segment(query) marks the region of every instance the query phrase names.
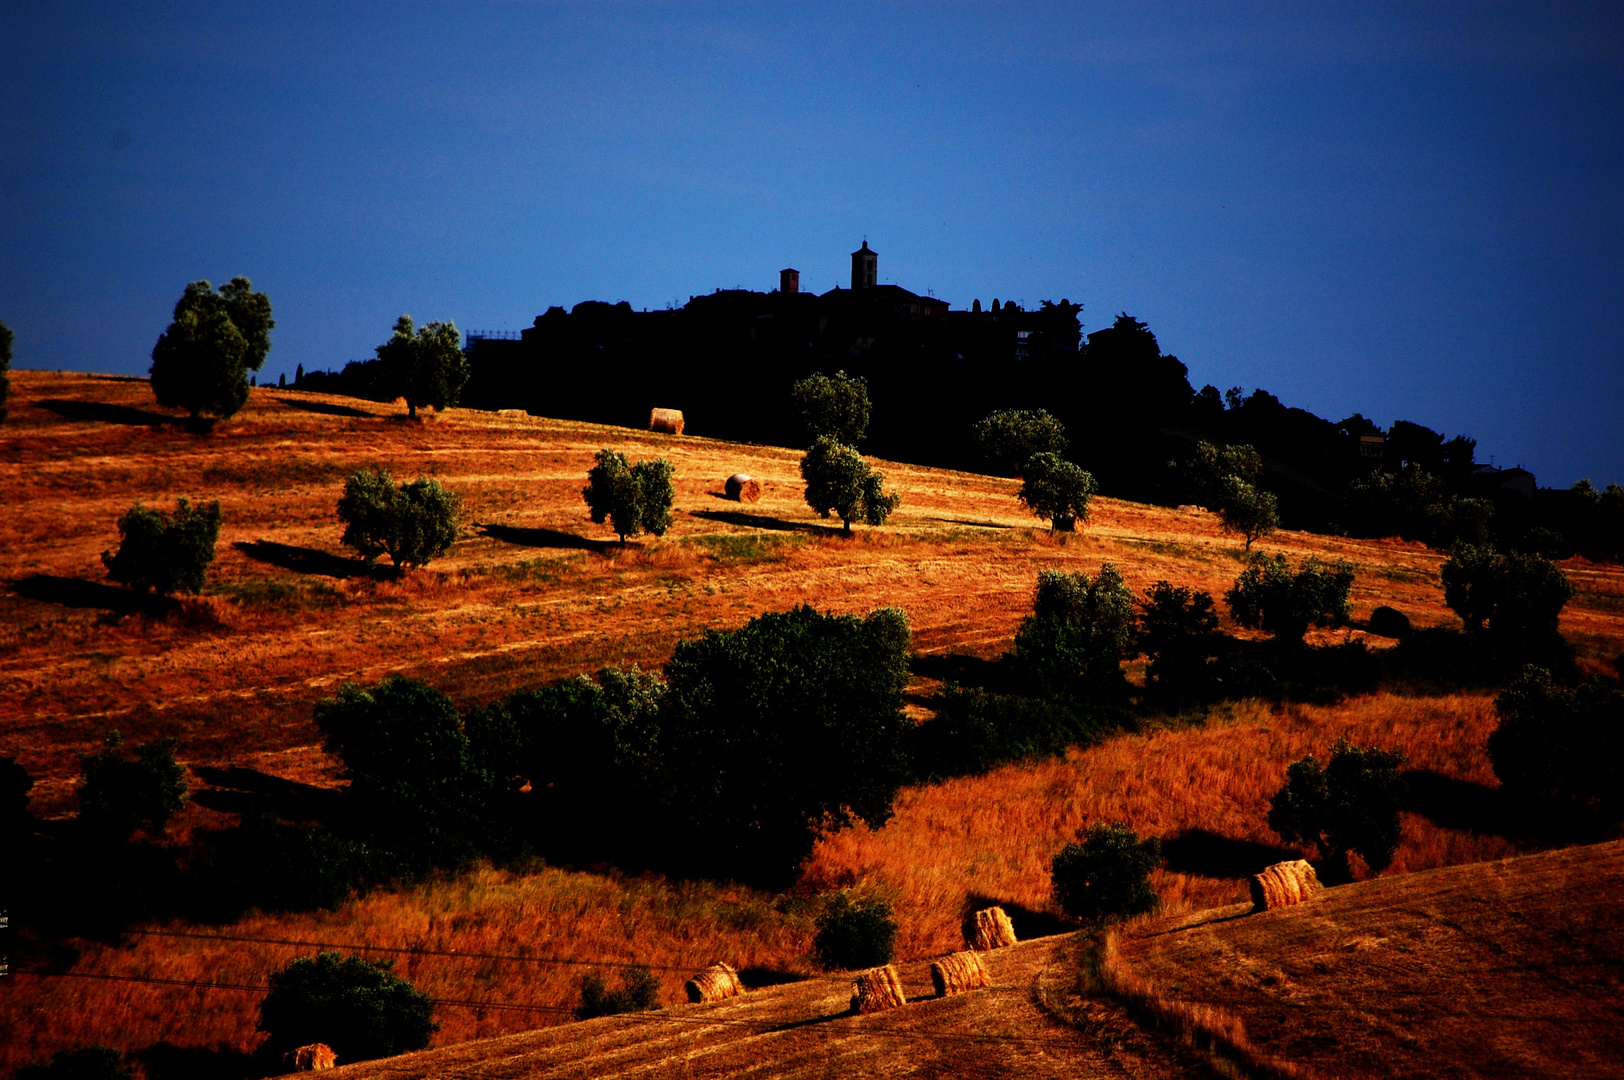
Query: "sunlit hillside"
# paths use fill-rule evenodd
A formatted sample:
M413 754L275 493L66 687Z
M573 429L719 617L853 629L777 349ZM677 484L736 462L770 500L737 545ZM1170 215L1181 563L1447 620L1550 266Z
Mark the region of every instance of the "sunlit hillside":
M903 503L887 525L843 535L804 504L796 450L456 409L409 424L402 408L260 387L244 413L207 435L190 434L155 407L143 380L16 371L0 454L0 756L14 755L36 779L31 808L41 818L72 814L78 759L116 728L129 740L175 735L196 794L170 835L230 824L229 801L207 793L286 781L327 789L340 783L312 722L312 706L347 680L370 682L397 671L423 678L465 706L612 663L659 668L678 640L802 603L841 613L897 604L909 614L917 660L908 711L927 723L935 690L967 661L1004 653L1030 604L1038 570L1116 564L1137 591L1161 579L1222 594L1241 567L1241 545L1210 514L1098 499L1082 533L1053 536L1016 501L1013 480L879 462ZM1322 754L1339 735L1403 750L1420 783L1390 875L1504 856L1538 845L1474 810L1496 787L1483 745L1496 720L1489 692L1418 694L1394 687L1323 703L1237 701L1198 716L1146 717L1140 729L1067 755L903 791L890 824L826 836L787 895L726 884L625 876L610 868L496 867L357 899L332 912L250 917L225 926L156 924L113 943L81 941L73 976L15 975L0 991L0 1074L69 1045L100 1040L135 1052L164 1041L227 1056L254 1049L259 992L270 972L321 943L374 947L441 1004L436 1046L569 1021L585 960L651 964L673 1004L688 973L719 958L775 976L810 973L811 919L819 892L845 886L882 895L897 907L900 955L914 962L959 947L960 919L972 905L1003 901L1033 930L1058 927L1049 899L1048 859L1088 821L1122 820L1168 845L1155 885L1175 913L1244 899L1246 876L1286 850L1262 819L1287 762L1311 750ZM340 546L335 504L347 472L379 464L403 479L432 475L463 497L466 535L444 560L399 576L365 565ZM204 593L167 611L108 582L99 553L117 543L116 518L136 500L168 508L177 497L219 501L225 516L218 556ZM1359 628L1376 605L1396 605L1419 626L1459 625L1442 601L1438 553L1416 544L1279 532L1260 548L1354 562L1353 628L1316 632L1311 640L1392 644ZM676 464L675 526L664 536L619 544L608 526L591 524L580 491L600 446ZM1576 561L1564 565L1578 592L1561 625L1590 671L1624 649L1624 571ZM744 470L764 483L758 504L727 501L723 479ZM167 1076L161 1054L145 1066L153 1080ZM239 990L125 978L234 984Z

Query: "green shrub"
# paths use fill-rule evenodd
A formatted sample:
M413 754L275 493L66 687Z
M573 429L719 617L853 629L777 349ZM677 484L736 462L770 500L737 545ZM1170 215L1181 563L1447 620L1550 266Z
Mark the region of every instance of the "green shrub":
M348 477L336 511L347 527L340 541L369 561L386 552L396 567L419 567L448 551L459 535L460 498L435 480L420 478L398 488L388 471L381 469L359 471Z
M892 962L897 928L890 905L877 898L868 898L854 902L846 892L839 892L830 897L823 911L817 918L813 949L818 962L827 970L851 970L881 966Z
M871 469L856 449L825 435L818 438L803 457L800 467L801 475L806 484L805 499L809 506L826 519L832 512L842 519L844 533L849 534L852 521L861 521L872 526L882 525L900 504L900 496L883 490L884 474Z
M111 579L140 590L151 589L161 596L183 591L195 594L202 590L208 567L216 555L216 543L222 519L218 501L194 507L181 497L173 514L148 508L137 502L116 523L122 538L117 552L104 551L101 557Z
M594 524L609 521L622 542L646 532L662 537L672 524L674 466L663 459L655 459L631 465L623 454L604 447L595 454L595 464L588 474L588 482L582 492Z
M1624 815L1624 693L1615 682L1594 677L1576 688L1556 687L1545 670L1527 667L1518 680L1494 700L1499 722L1486 745L1495 773L1507 792L1521 797L1544 798L1582 808L1592 808L1611 820Z
M1079 842L1068 844L1055 855L1050 866L1054 901L1070 917L1093 923L1153 911L1161 903L1148 877L1161 861L1161 843L1154 836L1141 841L1135 831L1124 824L1095 822L1079 837Z
M155 836L163 832L169 820L184 807L189 793L184 769L175 759L176 739L155 739L135 746L133 758L124 755L122 736L115 730L106 737L104 750L84 757L81 762L81 784L78 791L79 823L93 838L115 844L124 842L140 828Z
M33 1065L19 1069L16 1074L17 1080L134 1080L132 1071L125 1062L123 1053L116 1049L97 1044L56 1051L48 1064Z
M1347 854L1356 852L1374 874L1383 871L1391 862L1401 836L1400 812L1406 788L1398 769L1406 759L1401 752L1354 746L1343 737L1334 745L1329 762L1323 767L1312 754L1288 765L1285 785L1272 797L1267 820L1270 827L1286 841L1316 846L1329 863L1333 873L1348 876Z
M1023 475L1029 461L1037 454L1063 455L1068 443L1063 424L1045 410L1004 410L991 413L974 427L974 442L983 457L1000 475Z
M854 447L863 440L872 412L864 378L847 376L842 370L831 376L815 374L793 384L791 394L809 446L826 437L838 443Z
M1051 452L1038 452L1025 462L1022 485L1016 497L1036 516L1050 522L1052 532L1068 517L1074 524L1088 519L1090 501L1097 489L1093 476L1079 466Z
M1084 572L1039 571L1033 614L1021 623L1014 640L1015 667L1033 696L1058 697L1074 695L1101 702L1119 698L1127 691L1121 663L1133 654L1134 598L1115 566L1105 562L1093 580Z
M576 1020L589 1020L597 1017L637 1011L660 1009L660 985L658 980L646 967L635 966L621 969L621 989L610 991L601 976L595 973L584 974L581 983L581 999L574 1013Z
M1261 555L1254 555L1225 598L1237 623L1249 629L1262 629L1282 644L1299 646L1310 626L1341 626L1347 622L1350 612L1349 596L1354 578L1354 566L1342 560L1327 567L1312 558L1305 560L1294 574L1284 554L1271 559Z
M759 616L733 632L709 631L700 639L680 642L665 669L666 688L659 712L660 769L668 807L667 822L690 857L718 872L777 881L787 877L807 854L818 830L843 828L855 817L878 829L890 818L893 796L908 774L908 737L913 725L902 712L902 691L908 680L906 620L900 611L885 608L864 618L822 614L807 606Z
M271 989L262 1002L258 1029L267 1033L270 1051L284 1053L302 1045L323 1042L332 1048L340 1065L424 1049L438 1026L432 1019L433 1002L410 982L391 974L392 961L375 961L323 951L312 957L300 957L269 977Z

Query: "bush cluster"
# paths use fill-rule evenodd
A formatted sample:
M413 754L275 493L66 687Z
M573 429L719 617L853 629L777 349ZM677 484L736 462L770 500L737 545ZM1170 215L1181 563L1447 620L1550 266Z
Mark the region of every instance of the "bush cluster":
M1508 793L1521 799L1547 800L1613 820L1624 817L1624 692L1617 683L1596 676L1576 687L1555 686L1548 671L1530 667L1494 701L1499 721L1486 746L1495 773Z
M630 464L625 456L617 451L605 448L597 452L594 465L588 474L588 483L582 493L594 523L610 522L623 544L627 538L647 533L662 537L672 524L674 466L661 458Z
M115 730L106 737L104 750L82 758L78 821L82 831L99 842L122 844L141 828L156 836L163 832L171 818L183 808L189 795L184 769L175 758L177 742L174 738L148 741L135 746L133 757L125 754L121 735Z
M117 551L104 551L101 557L111 579L140 590L150 589L162 596L181 591L197 594L203 589L208 567L215 557L222 516L218 502L195 506L181 497L173 514L136 504L119 518L117 525L121 538Z
M459 535L460 498L433 479L421 478L398 487L387 469L374 469L355 472L347 478L337 509L338 517L347 525L340 541L370 562L385 553L397 568L421 566L448 551Z
M877 898L867 898L854 901L847 892L838 892L829 897L823 911L817 918L813 949L818 962L827 970L851 970L876 967L890 963L893 957L898 926L892 917L892 906Z
M407 981L391 973L392 961L370 961L325 950L312 957L297 958L270 977L270 990L261 1004L259 1030L266 1032L269 1050L283 1054L305 1044L324 1042L333 1050L340 1065L423 1049L439 1026L432 1020L433 1001Z
M1013 653L1015 664L1031 696L1058 698L1074 696L1086 700L1112 702L1124 699L1127 687L1121 664L1133 655L1135 600L1113 563L1104 563L1094 579L1082 572L1040 570L1032 615L1024 620L1016 633Z
M1558 624L1560 613L1573 594L1573 587L1561 569L1546 556L1520 552L1498 552L1489 547L1458 545L1441 569L1445 603L1460 616L1469 635L1482 638L1506 659L1536 660L1563 652Z
M1276 555L1272 560L1258 554L1253 557L1225 597L1237 622L1248 629L1262 629L1284 645L1300 645L1309 627L1344 626L1350 614L1349 597L1354 576L1353 565L1342 560L1327 567L1312 558L1305 560L1294 573L1285 555Z
M621 969L619 989L610 990L602 976L596 973L582 975L580 1000L574 1012L575 1019L583 1021L599 1017L637 1011L660 1009L660 982L645 966L633 966Z

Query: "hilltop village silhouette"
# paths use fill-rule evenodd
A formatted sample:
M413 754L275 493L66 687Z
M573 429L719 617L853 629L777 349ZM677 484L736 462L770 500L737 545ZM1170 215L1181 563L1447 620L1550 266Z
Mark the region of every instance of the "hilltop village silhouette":
M552 417L644 428L653 407L683 410L689 435L796 446L799 434L789 395L793 382L815 372L843 371L867 379L875 413L863 451L901 461L970 469L983 468L968 436L973 424L997 408L1043 408L1062 420L1072 441L1069 456L1091 469L1109 494L1169 504L1185 498L1166 466L1189 455L1197 439L1255 445L1262 453L1285 520L1312 529L1335 521L1346 484L1376 468L1417 464L1459 491L1525 500L1534 496L1534 477L1522 469L1496 469L1474 462L1475 439L1445 436L1404 420L1386 430L1356 412L1338 423L1286 405L1265 390L1192 388L1185 363L1162 352L1151 327L1125 313L1084 338L1079 303L1044 300L1035 308L996 299L956 310L947 300L879 281L879 254L865 240L851 255L850 287L803 293L797 268L784 268L775 290L719 289L667 310L636 310L627 302L590 301L549 308L521 332L468 332L471 375L460 404L481 409L517 408ZM306 373L299 387L375 397L371 362L354 362L339 373Z

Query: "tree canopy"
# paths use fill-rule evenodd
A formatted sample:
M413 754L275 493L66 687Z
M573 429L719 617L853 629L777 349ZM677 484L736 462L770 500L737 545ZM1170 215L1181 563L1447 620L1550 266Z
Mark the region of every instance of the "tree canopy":
M1310 557L1294 572L1283 554L1272 558L1255 554L1224 598L1238 624L1249 629L1262 629L1284 645L1300 645L1309 628L1344 625L1350 614L1349 596L1355 573L1353 565L1343 560L1327 566Z
M410 417L416 419L418 407L429 406L441 410L455 405L470 374L467 358L461 347L461 335L453 322L431 322L416 328L411 317L404 314L397 319L391 338L374 349L383 367L383 378L388 389L406 400Z
M1001 475L1024 476L1028 462L1037 454L1063 455L1068 443L1063 424L1044 409L1032 410L1002 410L991 413L977 424L974 431L975 443L983 458Z
M844 532L848 534L853 520L875 526L882 525L901 502L900 495L883 490L884 474L871 469L856 449L825 435L818 438L802 458L801 475L806 484L805 497L810 507L826 518L833 512L842 520Z
M871 410L866 380L838 370L834 377L819 373L794 382L792 389L792 397L809 446L826 437L849 446L857 446L866 434L870 420Z
M1401 836L1400 812L1406 786L1397 769L1407 760L1401 752L1351 745L1345 737L1338 740L1325 767L1311 754L1288 765L1286 782L1272 798L1267 820L1270 827L1286 841L1316 845L1335 870L1346 876L1348 853L1356 853L1375 874L1390 865Z
M1087 573L1045 569L1038 574L1033 611L1018 627L1014 644L1015 665L1035 697L1063 697L1075 694L1094 699L1120 698L1126 686L1120 663L1134 653L1134 598L1114 564L1104 563L1092 580Z
M1090 500L1097 490L1094 478L1090 473L1055 453L1045 451L1031 455L1023 469L1023 482L1017 496L1035 516L1050 521L1052 531L1064 521L1078 522L1087 520Z
M674 501L674 466L664 459L644 460L632 466L621 452L602 447L597 453L582 494L594 523L609 521L624 544L627 539L646 532L662 537L672 524L672 509Z
M261 1003L259 1030L267 1032L270 1049L284 1053L300 1046L322 1041L332 1048L340 1065L424 1049L438 1026L432 1019L433 1001L409 982L391 973L392 961L372 961L325 950L310 957L298 957L270 977L270 990Z
M189 283L174 310L171 322L152 350L151 385L160 405L185 408L194 422L205 416L226 418L241 410L249 396L249 372L261 369L270 348L269 332L275 326L268 297L253 291L250 280L238 276L216 290L205 280Z

